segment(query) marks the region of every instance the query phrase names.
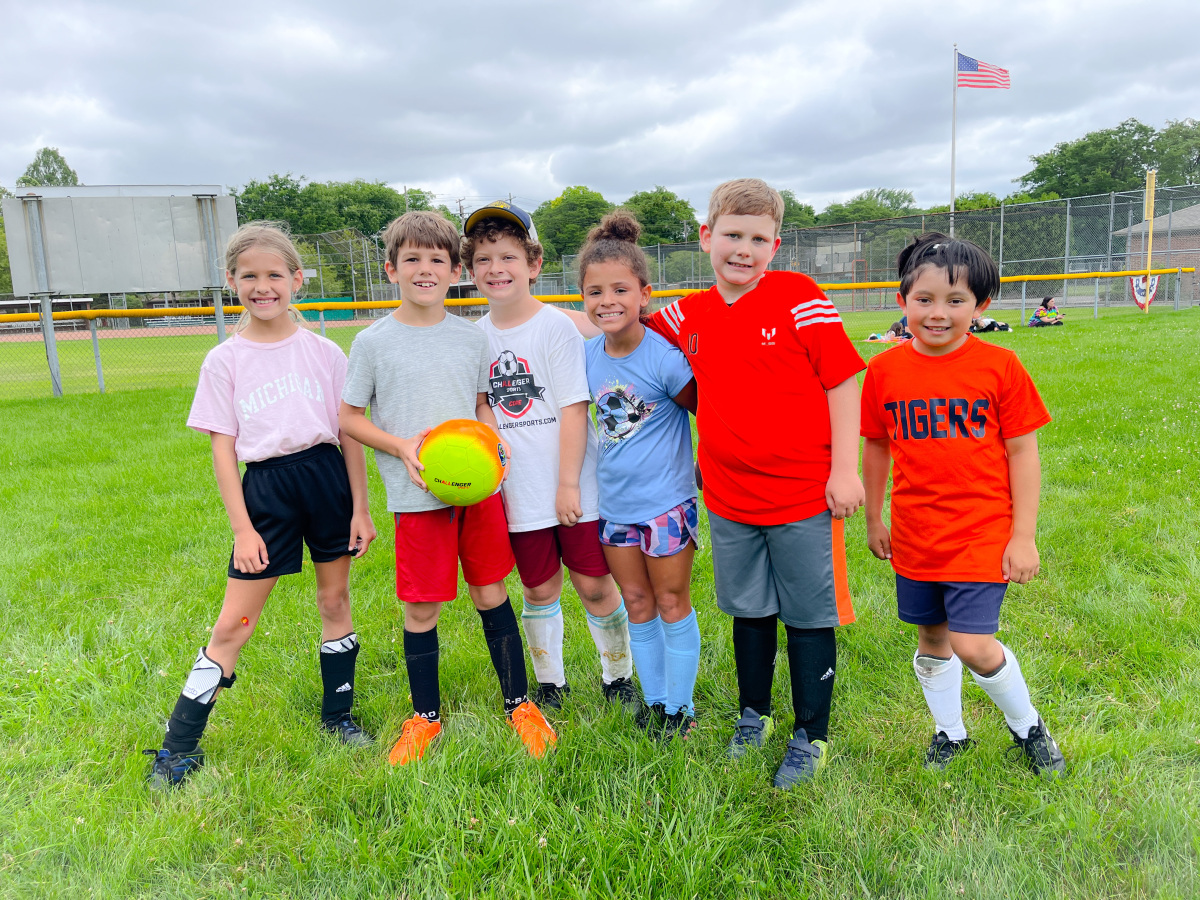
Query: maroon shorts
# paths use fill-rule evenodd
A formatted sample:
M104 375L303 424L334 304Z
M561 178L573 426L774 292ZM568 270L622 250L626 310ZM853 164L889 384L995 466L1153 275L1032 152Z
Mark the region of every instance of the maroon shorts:
M464 581L473 586L485 586L504 580L515 564L501 497L496 494L473 506L395 514L396 595L403 602L443 602L453 600L458 594L458 564L461 560Z
M561 571L561 566L565 564L569 570L586 576L601 577L609 574L599 537L599 528L596 520L569 526L557 525L537 530L511 533L509 536L521 582L527 587L533 588L544 584Z

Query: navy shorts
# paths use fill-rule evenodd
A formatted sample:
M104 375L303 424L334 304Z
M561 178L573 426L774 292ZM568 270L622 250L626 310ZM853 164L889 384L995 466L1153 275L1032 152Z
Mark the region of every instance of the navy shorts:
M918 581L896 574L898 616L904 622L920 625L938 625L947 622L951 631L973 634L995 634L999 629L999 613L1008 584L1004 582L946 582Z
M258 462L247 463L242 483L245 501L252 525L266 544L270 564L260 573L242 573L234 567L232 552L228 569L229 578L245 580L263 579L301 572L303 559L303 544L307 543L313 563L330 562L348 554L353 503L343 456L334 444L323 443L299 452Z

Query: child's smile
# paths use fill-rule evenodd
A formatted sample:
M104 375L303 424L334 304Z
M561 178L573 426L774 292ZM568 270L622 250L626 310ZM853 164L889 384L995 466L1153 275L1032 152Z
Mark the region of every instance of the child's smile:
M914 349L927 355L943 355L953 352L964 343L973 317L978 312L982 312L989 305L989 298L978 304L965 278L960 276L951 285L944 270L932 264L919 270L906 298L898 295L899 303L908 315L908 328L914 335Z
M592 263L588 266L582 292L586 312L590 320L609 337L605 348L612 349L611 342L612 338L635 337L640 341L642 330L639 318L649 302L651 289L648 285L643 288L638 278L624 263L616 260Z

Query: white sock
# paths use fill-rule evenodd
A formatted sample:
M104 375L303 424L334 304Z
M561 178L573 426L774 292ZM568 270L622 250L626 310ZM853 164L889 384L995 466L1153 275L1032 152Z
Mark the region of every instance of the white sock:
M543 684L553 684L560 687L566 684L565 668L563 658L563 641L564 629L560 598L556 598L551 604L544 606L534 606L525 600L522 613L522 619L526 641L537 681Z
M1020 669L1019 663L1009 648L1001 644L1004 653L1005 661L998 672L988 678L972 672L973 678L1003 713L1008 726L1018 737L1026 738L1031 728L1036 725L1039 717L1037 712L1031 703L1027 686Z
M967 733L962 717L961 688L963 667L960 658L953 654L948 660L918 653L914 657L914 669L935 723L935 731L944 733L952 742L966 739Z
M606 616L600 617L587 613L588 626L600 657L603 683L608 684L620 678L632 679L633 665L628 626L628 616L622 600L616 609Z

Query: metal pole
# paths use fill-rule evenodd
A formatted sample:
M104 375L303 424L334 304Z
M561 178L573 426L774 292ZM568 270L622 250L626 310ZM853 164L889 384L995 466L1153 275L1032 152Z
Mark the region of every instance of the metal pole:
M368 302L374 299L371 292L371 276L370 265L368 259L365 237L362 241L364 249L364 275L366 282L367 298Z
M1112 245L1114 222L1115 191L1110 193L1109 219L1105 271L1112 271ZM1106 301L1106 305L1108 305L1111 292L1111 281L1106 279L1105 289Z
M320 332L322 337L326 336L326 326L325 321L324 310L320 310L318 314L318 318L320 327Z
M1004 253L1005 210L1005 201L1001 199L1000 210L1000 224L998 269L1001 276L1003 275Z
M352 282L352 299L356 302L358 301L356 287L356 283L354 267L354 244L353 240L348 240L348 248L350 252L350 271Z
M1023 281L1021 284L1021 318L1022 324L1025 324L1026 306L1026 292L1028 283Z
M50 294L41 294L40 301L41 325L43 334L45 349L51 381L54 397L62 397L63 393L60 364L58 356L52 314L52 300Z
M1064 273L1069 273L1070 244L1071 230L1070 205L1070 198L1066 199L1065 230ZM1064 279L1063 290L1063 304L1065 308L1068 304L1068 293L1069 281Z
M226 339L226 324L223 301L223 291L218 289L213 291L213 302L215 313L218 345Z
M951 157L950 202L950 237L955 237L955 172L956 150L956 118L958 75L958 58L957 43L953 45L952 68L953 87L952 98L952 134Z
M1093 318L1098 320L1099 302L1099 284L1100 280L1098 277L1095 282L1095 291L1093 313Z
M1167 230L1167 259L1166 266L1169 267L1171 261L1172 251L1172 229L1173 207L1173 196L1169 198Z
M105 393L105 385L102 368L101 358L98 340L98 331L96 319L89 319L89 326L93 348L99 391L101 394Z
M1182 276L1181 267L1177 269L1175 284L1174 311L1180 311L1180 306L1181 276Z
M323 269L321 259L320 241L318 237L316 244L319 282L322 298L323 300L326 295L323 280Z
M1124 268L1131 268L1130 257L1130 249L1132 242L1132 203L1127 208L1126 250ZM1131 299L1132 285L1126 278L1123 293L1127 301Z

